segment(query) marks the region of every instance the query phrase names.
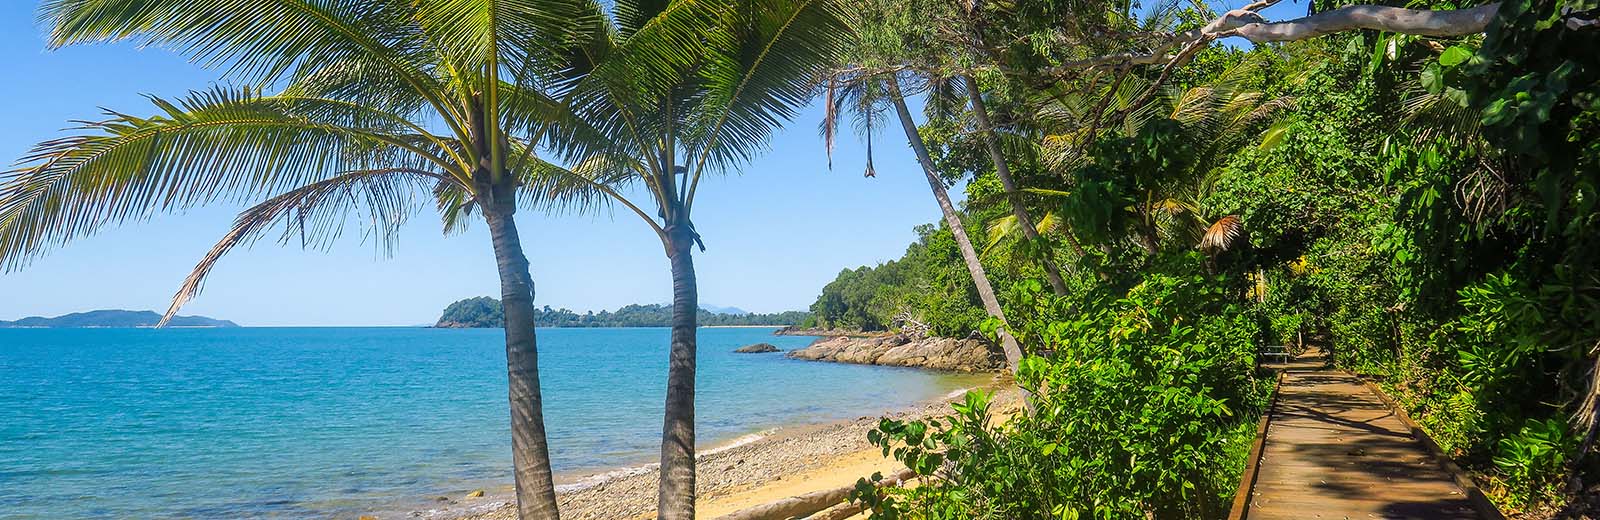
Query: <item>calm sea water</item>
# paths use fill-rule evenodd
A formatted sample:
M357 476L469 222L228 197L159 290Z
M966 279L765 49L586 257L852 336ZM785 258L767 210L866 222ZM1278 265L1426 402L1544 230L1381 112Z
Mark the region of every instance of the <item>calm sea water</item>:
M0 329L0 519L89 518L329 518L418 504L427 497L507 484L511 481L503 338L499 329L456 330L411 328L246 328L242 329ZM854 417L904 406L975 384L975 378L901 369L796 361L774 354L731 354L733 348L764 340L786 350L803 346L813 338L772 336L769 329L701 329L697 428L705 448L774 426ZM657 453L664 387L668 329L540 329L539 341L546 415L555 470L568 477L649 462Z

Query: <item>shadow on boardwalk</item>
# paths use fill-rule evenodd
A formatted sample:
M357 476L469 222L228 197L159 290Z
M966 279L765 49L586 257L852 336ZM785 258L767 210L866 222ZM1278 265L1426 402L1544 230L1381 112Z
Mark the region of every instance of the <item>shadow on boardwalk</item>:
M1290 362L1275 403L1246 519L1477 519L1472 503L1401 420L1355 376L1325 370L1319 357L1306 357Z

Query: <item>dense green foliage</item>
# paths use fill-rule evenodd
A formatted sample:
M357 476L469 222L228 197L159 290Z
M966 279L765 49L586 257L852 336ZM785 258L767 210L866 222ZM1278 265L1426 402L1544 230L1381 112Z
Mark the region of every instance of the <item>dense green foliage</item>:
M671 325L672 306L661 304L629 304L614 311L586 312L581 314L565 308L557 309L546 306L536 311L535 323L541 327L665 327ZM447 306L436 325L442 327L491 328L503 326L504 320L499 301L489 297L476 297L458 301ZM808 320L811 315L801 311L790 311L770 314L754 313L736 314L718 313L701 308L697 322L703 326L744 326L767 325L779 326L798 325Z
M879 505L885 519L901 513L916 518L972 518L978 511L995 518L1143 517L1147 511L1159 518L1217 517L1225 513L1267 389L1255 376L1253 341L1260 328L1250 308L1224 288L1234 285L1220 276L1153 273L1122 295L1104 290L1067 299L1041 294L1038 282L1023 284L1018 288L1039 306L1018 331L1045 354L1025 359L1016 381L1034 396L1034 412L1019 414L1002 427L991 424L986 396L973 392L951 417L927 422L884 419L869 439L926 476L936 474L945 458L954 465L948 477L886 499L900 502L901 509ZM1171 259L1172 270L1198 272L1203 260L1198 255Z
M959 251L947 227L918 226L919 240L910 245L902 258L878 265L843 270L836 279L825 286L810 310L814 319L807 324L823 328L880 331L901 326L909 319L928 324L934 334L961 338L978 329L985 316L971 278L963 266Z
M1559 510L1600 473L1591 453L1600 405L1595 370L1600 341L1600 86L1600 32L1581 25L1598 7L1593 0L1507 1L1486 35L1448 39L1356 32L1246 50L1211 46L1177 69L1146 105L1139 94L1161 71L1077 76L1031 84L1000 77L984 78L1031 212L1041 223L1042 241L1017 240L991 171L963 117L933 117L922 129L948 179L969 179L964 214L971 227L991 229L984 265L995 277L1012 331L1030 355L1016 377L1035 397L1035 409L995 425L984 396L973 395L950 416L927 422L883 421L870 439L923 474L938 477L911 490L857 492L876 518L1189 518L1222 517L1266 383L1253 369L1257 345L1326 348L1339 366L1374 378L1510 513ZM842 326L894 328L897 316L933 322L937 332L963 334L974 325L915 297L935 272L952 272L956 259L923 254L930 232L899 261L842 273L812 307L818 318ZM1032 258L1048 254L1066 268L1069 295L1045 294ZM992 7L976 31L1012 29L1009 7ZM930 110L964 110L960 103L930 103ZM1007 55L986 57L1014 64L1030 60ZM944 305L975 306L970 298Z

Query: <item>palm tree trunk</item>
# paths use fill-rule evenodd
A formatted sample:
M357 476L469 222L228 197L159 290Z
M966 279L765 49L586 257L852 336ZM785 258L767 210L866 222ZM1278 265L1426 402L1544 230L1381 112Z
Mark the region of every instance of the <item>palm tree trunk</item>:
M697 339L697 284L691 250L694 243L694 234L687 224L675 224L666 228L674 291L670 355L661 450L657 512L660 520L692 520L695 515L695 394Z
M515 206L511 204L495 204L485 212L496 256L502 291L501 300L504 312L515 485L519 520L557 520L559 516L554 489L542 410L542 398L539 380L532 281L528 262L522 250L514 218ZM507 195L503 200L513 200L514 195Z
M918 159L941 210L947 225L951 229L984 307L989 314L1004 323L1005 318L997 298L960 219L949 197L943 182L937 174L928 152L902 96L897 80L891 76L888 81L890 96L910 145ZM1021 358L1020 348L1014 337L1003 328L999 332L1003 351L1013 372L1018 368Z
M1017 185L1011 175L993 131L981 93L975 80L968 75L961 76L966 85L973 113L998 177L1006 194L1008 201L1025 237L1030 241L1037 243L1039 236L1034 223L1024 206ZM1058 296L1067 296L1067 288L1051 256L1050 251L1047 247L1039 257L1040 265L1054 293Z

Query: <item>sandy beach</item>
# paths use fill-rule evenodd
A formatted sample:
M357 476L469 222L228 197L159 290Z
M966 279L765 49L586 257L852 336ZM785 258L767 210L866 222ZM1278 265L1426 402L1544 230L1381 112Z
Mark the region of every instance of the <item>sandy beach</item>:
M879 421L877 416L837 422L780 428L756 437L747 437L700 454L698 462L698 490L697 517L713 518L750 507L810 492L846 486L874 472L892 473L900 467L866 442L866 433ZM600 520L653 518L658 473L653 465L591 476L558 487L559 501L563 518ZM514 520L509 487L479 498L450 497L428 510L411 512L408 517L441 520ZM883 415L902 419L935 416L950 412L949 403L959 399L964 392L955 392L942 398ZM1018 402L1015 390L1002 390L996 401L999 408L1013 406ZM998 385L997 380L984 387L993 391Z

